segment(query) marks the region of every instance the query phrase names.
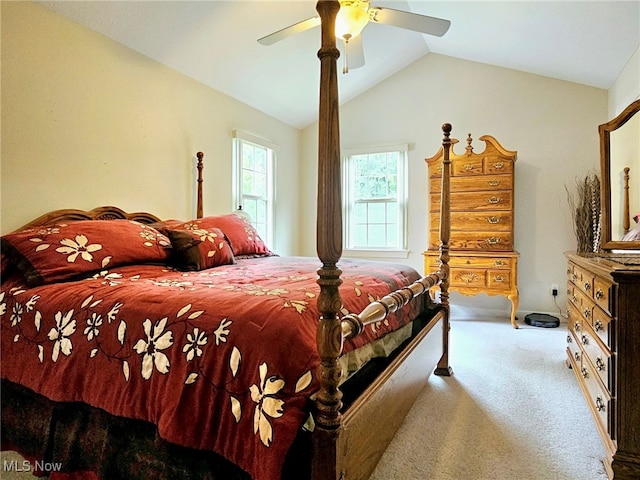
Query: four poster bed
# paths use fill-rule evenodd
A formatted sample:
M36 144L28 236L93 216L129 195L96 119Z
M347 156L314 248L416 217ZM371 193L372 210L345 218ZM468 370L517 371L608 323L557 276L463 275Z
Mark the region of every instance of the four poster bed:
M149 213L127 213L113 206L87 211L57 209L2 237L2 286L0 290L2 337L2 447L16 449L30 461L58 465L64 473L42 471L53 479L297 479L330 480L368 478L430 374L451 375L448 359L449 306L448 302L450 125L444 125L439 269L423 277L407 266L341 259L341 200L336 50L334 28L339 1L319 1L317 6L322 22L318 192L317 243L318 259L274 256L245 219L232 214L205 218L202 213L200 177L198 218L189 221L163 220ZM439 284L440 303L433 303L428 290Z

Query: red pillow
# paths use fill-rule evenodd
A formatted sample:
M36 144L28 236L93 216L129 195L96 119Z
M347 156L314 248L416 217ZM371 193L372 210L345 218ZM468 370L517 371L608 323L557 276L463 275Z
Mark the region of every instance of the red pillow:
M123 220L84 220L24 230L5 235L1 239L1 247L3 255L7 255L22 273L28 286L34 286L61 281L100 270L129 264L148 263L166 263L171 250L171 245L168 238L153 228L135 221Z
M183 225L185 229L195 229L202 228L206 229L214 227L222 230L228 239L235 256L244 255L272 255L272 253L268 248L250 222L238 215L234 214L225 214L227 215L211 216L193 220Z
M235 259L230 246L221 230L214 227L206 229L195 229L187 228L192 224L184 224L176 228L163 230L171 241L173 249L173 262L176 268L187 271L197 271L222 265L235 264Z

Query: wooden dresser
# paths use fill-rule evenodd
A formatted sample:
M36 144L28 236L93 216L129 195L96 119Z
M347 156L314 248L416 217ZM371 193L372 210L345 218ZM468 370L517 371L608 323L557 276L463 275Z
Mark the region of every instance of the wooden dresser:
M611 260L622 256L595 256L585 257L567 252L568 264L567 272L568 326L567 344L568 364L573 368L606 449L605 467L610 478L617 480L640 479L640 255L628 256L626 261L636 265L627 265Z
M482 154L473 153L472 139L469 133L464 155L457 155L451 149L451 212L450 265L451 269L450 288L464 295L474 295L481 293L506 296L511 302L511 323L517 329L516 314L518 306L517 271L518 253L514 251L514 168L517 152L507 150L500 145L496 139L488 135L479 138L486 144ZM429 248L424 253L424 271L429 272L439 264L439 220L442 160L443 152L442 147L435 156L427 159L430 200ZM452 145L459 141L452 139Z

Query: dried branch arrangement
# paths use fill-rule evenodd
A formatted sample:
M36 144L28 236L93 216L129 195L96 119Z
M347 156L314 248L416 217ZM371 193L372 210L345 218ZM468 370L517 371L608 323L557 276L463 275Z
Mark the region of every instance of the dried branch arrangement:
M594 173L588 173L584 179L576 179L575 189L573 192L566 186L568 201L571 210L573 221L573 226L577 241L577 252L581 253L598 252L600 247L601 225L600 184L600 180L598 175Z

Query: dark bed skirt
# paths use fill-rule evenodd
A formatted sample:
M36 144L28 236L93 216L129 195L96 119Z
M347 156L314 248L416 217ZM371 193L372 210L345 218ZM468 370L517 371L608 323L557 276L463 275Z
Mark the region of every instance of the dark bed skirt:
M78 472L78 477L108 480L252 480L248 474L224 458L212 452L190 449L173 444L159 437L156 427L148 422L113 416L100 409L79 403L66 403L54 402L25 388L2 379L2 450L16 450L34 465L41 463L59 463L63 473ZM299 479L310 478L311 433L302 430L289 453L283 473L283 479ZM77 478L60 474L58 478ZM57 475L52 473L50 479L55 480Z

